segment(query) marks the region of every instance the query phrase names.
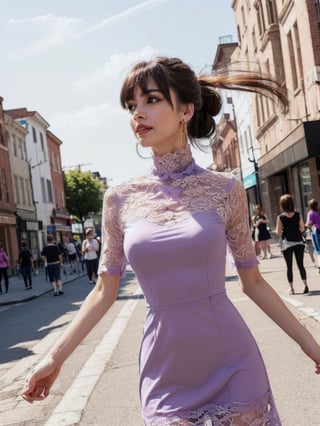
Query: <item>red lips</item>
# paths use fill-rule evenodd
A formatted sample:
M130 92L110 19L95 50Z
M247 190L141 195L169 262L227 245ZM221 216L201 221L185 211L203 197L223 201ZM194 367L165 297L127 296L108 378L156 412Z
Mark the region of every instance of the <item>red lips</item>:
M135 127L135 132L140 135L141 135L148 132L148 131L152 129L152 127L147 126L141 123L139 124Z

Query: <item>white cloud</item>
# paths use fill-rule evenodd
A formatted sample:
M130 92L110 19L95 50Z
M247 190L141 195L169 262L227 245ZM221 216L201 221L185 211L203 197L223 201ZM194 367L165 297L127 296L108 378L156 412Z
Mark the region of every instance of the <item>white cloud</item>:
M78 110L69 113L59 114L54 116L50 118L50 123L54 126L63 127L65 126L71 129L76 129L80 128L83 129L84 127L89 128L103 126L107 123L111 123L120 116L128 115L120 106L116 106L106 103L105 104L97 105L96 106L88 105Z
M83 30L79 28L79 24L83 24L83 20L76 18L60 17L54 16L50 14L33 18L29 20L23 19L17 19L13 18L9 20L9 23L23 25L35 25L41 29L45 34L45 36L34 43L24 48L15 51L11 53L11 56L18 56L35 53L49 49L73 40L79 39L90 33L98 31L114 23L127 18L132 15L146 11L167 2L169 0L147 0L138 4L103 20L99 23Z
M148 0L134 6L105 19L99 23L87 29L78 36L81 37L87 34L98 30L123 19L135 14L140 13L153 8L157 6L167 2L169 0Z
M48 13L47 15L35 17L29 20L21 19L11 19L10 23L14 24L32 26L44 33L43 37L27 47L14 51L11 55L13 56L30 54L46 50L53 47L57 46L74 39L79 30L78 28L84 21L80 19L71 17L64 17L54 16Z
M157 55L158 51L148 45L142 49L143 50L130 52L126 54L117 54L111 55L109 60L105 62L102 66L94 71L90 74L75 83L75 86L82 89L93 88L91 87L97 86L104 82L111 80L115 80L118 81L124 77L124 74L130 66L134 63L140 60L148 60Z

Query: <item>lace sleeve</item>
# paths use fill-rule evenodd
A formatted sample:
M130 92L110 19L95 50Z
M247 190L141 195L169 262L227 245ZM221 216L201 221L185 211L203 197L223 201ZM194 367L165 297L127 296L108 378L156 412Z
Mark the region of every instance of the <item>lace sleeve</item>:
M246 195L244 187L235 177L232 182L232 185L228 195L227 210L227 226L226 230L228 243L237 268L249 268L258 263L251 237Z
M103 272L107 272L112 275L121 275L121 277L125 277L126 261L123 249L123 234L118 218L118 207L119 201L116 193L111 187L105 194L103 203L102 222L102 245L99 269L99 274Z

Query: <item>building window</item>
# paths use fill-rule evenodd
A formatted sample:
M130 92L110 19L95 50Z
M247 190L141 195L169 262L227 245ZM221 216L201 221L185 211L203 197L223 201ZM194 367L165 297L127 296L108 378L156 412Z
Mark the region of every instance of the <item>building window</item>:
M43 161L47 161L46 151L45 149L45 145L43 135L40 131L40 139L41 145L41 149L43 153Z
M7 180L6 170L4 169L2 169L2 179L3 197L5 202L9 203L10 200L9 195Z
M16 158L18 156L17 149L17 144L15 135L13 135L13 153Z
M257 15L258 27L259 31L259 35L262 36L265 32L266 29L263 8L261 1L258 1L256 7Z
M20 184L22 199L22 204L25 205L26 205L26 200L24 184L24 180L21 176L20 178Z
M23 140L23 143L24 157L26 161L28 159L27 155L26 144L25 140Z
M246 27L246 23L245 14L244 8L242 5L241 10L242 24L245 31Z
M21 139L19 139L19 148L21 160L22 159L26 158L24 157L24 153L23 144Z
M37 137L36 130L33 126L32 128L33 140L34 143L37 143Z
M6 132L7 141L8 147L9 150L10 148L11 141L10 137L10 133L8 132ZM12 153L12 150L11 151Z
M45 204L47 202L46 191L45 184L45 180L42 176L41 178L41 190L42 196L42 200Z
M30 181L27 179L25 179L25 185L27 197L27 200L28 206L32 206L31 192L30 185Z
M269 25L274 24L278 22L276 8L275 1L273 0L267 0L267 9Z
M47 186L48 202L49 202L53 203L53 199L52 188L51 181L47 179Z
M302 80L303 76L303 66L301 48L299 34L297 22L295 22L293 28L295 41L297 56L298 66L299 72L299 76Z
M15 202L16 204L20 204L20 195L18 182L18 178L15 174L13 177L13 184L14 194Z
M291 70L292 80L293 90L297 89L298 85L298 81L297 70L295 64L296 63L295 58L292 34L290 30L287 36L288 47L289 53Z

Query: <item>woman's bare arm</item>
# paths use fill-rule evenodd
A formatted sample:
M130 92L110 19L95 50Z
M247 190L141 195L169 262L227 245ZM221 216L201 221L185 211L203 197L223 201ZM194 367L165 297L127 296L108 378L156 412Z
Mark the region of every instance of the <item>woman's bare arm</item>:
M299 344L303 351L315 362L316 368L316 373L320 375L320 346L308 331L289 310L278 295L268 283L263 279L257 266L253 266L252 268L244 269L238 269L238 271L244 292L277 324L295 341Z
M111 275L104 273L99 276L95 287L86 298L79 311L69 326L57 341L46 357L33 369L26 381L23 391L23 398L27 401L31 403L36 400L41 400L48 396L51 387L59 373L63 363L105 314L115 301L118 293L120 279L120 275Z

